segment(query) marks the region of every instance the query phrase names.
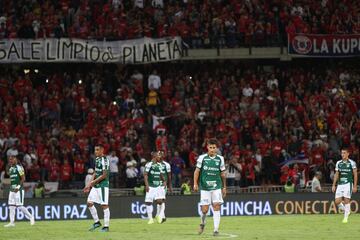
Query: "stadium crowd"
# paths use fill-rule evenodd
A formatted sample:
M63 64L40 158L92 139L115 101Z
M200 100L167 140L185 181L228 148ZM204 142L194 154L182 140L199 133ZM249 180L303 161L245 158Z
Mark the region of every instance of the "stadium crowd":
M151 37L158 38L170 36L181 36L187 45L192 48L231 47L250 45L264 46L284 44L287 38L287 33L312 33L317 34L326 33L335 34L360 33L360 2L345 0L324 0L320 1L302 0L203 0L199 1L185 0L135 0L131 1L115 0L62 0L58 1L50 0L18 0L10 1L0 0L0 38L59 38L63 37L91 39L131 39L145 37Z
M302 187L315 171L322 171L326 182L330 182L334 173L334 166L339 157L339 149L343 146L350 147L352 159L359 163L360 132L360 85L358 69L339 64L320 70L314 67L280 66L273 65L267 66L244 65L235 61L222 62L171 63L149 66L81 65L70 68L45 65L25 71L22 67L2 66L0 84L0 172L6 168L8 155L17 154L27 173L27 181L59 181L62 188L81 187L88 169L94 167L93 145L98 142L103 143L110 162L110 174L112 187L134 187L141 182L144 166L152 150L165 150L166 160L171 164L175 188L179 187L193 171L197 156L205 151L205 143L208 138L217 137L220 143L220 151L226 158L228 186L245 186L271 184L283 184L289 179Z

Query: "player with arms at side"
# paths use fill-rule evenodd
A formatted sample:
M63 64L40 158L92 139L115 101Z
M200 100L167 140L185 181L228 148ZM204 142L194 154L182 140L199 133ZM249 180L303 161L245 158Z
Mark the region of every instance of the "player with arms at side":
M155 217L158 222L159 223L163 223L166 221L165 212L165 202L167 189L170 192L172 192L171 177L171 166L168 162L164 161L165 154L164 151L158 151L157 154L158 154L159 162L162 168L162 174L166 182L168 183L167 186L162 186L163 190L160 190L160 195L162 203L161 204L157 204L157 212L156 217Z
M226 195L226 182L225 167L224 158L217 154L218 148L218 141L215 139L210 139L207 143L207 154L200 155L197 160L196 167L194 174L194 191L198 191L200 188L200 202L202 214L201 217L201 222L199 230L199 234L203 233L206 221L205 220L207 213L208 213L210 204L213 206L214 236L219 236L220 214L220 210L221 206Z
M164 202L162 201L163 197L164 186L166 186L166 182L162 174L162 167L159 162L160 159L158 153L152 151L152 160L145 165L144 178L145 185L146 189L145 201L149 222L148 220L148 224L153 224L154 222L152 215L153 211L153 202L155 199L156 204L160 205Z
M9 208L9 214L10 222L3 227L15 227L15 220L16 206L24 213L26 217L30 219L30 224L33 225L35 224L34 216L28 211L28 209L23 206L24 202L24 193L23 184L25 180L25 175L23 167L17 163L17 156L10 156L9 159L10 169L9 167L9 172L11 184L10 189L8 202Z
M356 163L353 160L349 159L349 153L348 149L344 148L341 151L342 160L337 161L335 169L335 174L332 187L332 191L335 192L336 190L335 197L335 203L338 205L339 209L344 210L344 218L342 222L347 224L348 220L348 217L351 211L350 206L350 201L352 192L357 192L357 184L358 180ZM338 184L336 188L336 183ZM343 201L345 204L344 206Z
M94 220L94 224L92 226L88 231L93 231L101 226L97 212L96 207L95 209L94 203L100 204L104 212L104 227L100 230L103 232L109 232L110 212L108 204L109 198L109 161L104 154L104 147L98 143L95 147L95 174L93 174L93 178L84 189L85 194L86 193L90 192L88 196L87 203L90 212Z

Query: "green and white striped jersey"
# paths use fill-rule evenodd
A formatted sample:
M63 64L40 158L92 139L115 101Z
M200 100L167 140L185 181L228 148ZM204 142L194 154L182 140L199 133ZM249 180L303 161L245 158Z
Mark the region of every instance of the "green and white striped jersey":
M145 166L145 171L148 175L148 183L150 187L158 187L162 185L161 175L163 171L164 171L162 165L159 163L155 163L157 162L149 161Z
M18 190L23 190L23 187L21 183L21 176L23 176L25 174L22 166L17 164L18 165L11 166L9 170L10 180L11 182L10 191L14 192L15 189L17 185L21 185L20 189Z
M107 175L106 179L103 180L94 186L96 188L105 187L109 187L109 159L104 156L100 157L97 157L95 160L95 179L101 176L102 175L104 170L107 171Z
M353 169L357 169L356 164L353 160L349 159L347 161L341 160L337 161L336 165L335 170L339 172L339 177L338 184L342 185L343 184L352 183L354 182Z
M207 154L202 154L204 155L200 155L197 161L196 167L200 169L200 189L203 190L209 191L219 189L223 188L222 187L221 172L226 170L225 169L225 165L223 156L217 155L213 157L211 157Z

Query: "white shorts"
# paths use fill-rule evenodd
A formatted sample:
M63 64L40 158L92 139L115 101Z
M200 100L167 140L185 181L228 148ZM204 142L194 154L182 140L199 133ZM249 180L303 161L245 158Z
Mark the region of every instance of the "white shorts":
M145 198L145 202L149 203L159 199L164 199L165 193L164 187L160 186L158 187L149 187L149 191L147 192L146 193Z
M159 199L166 199L166 191L167 191L166 187L163 186L162 185L158 191L158 195Z
M215 203L219 203L222 204L223 202L222 193L221 189L217 189L215 190L208 191L204 190L201 190L200 193L200 205L210 205Z
M23 206L24 202L24 190L20 190L16 192L9 191L11 192L9 192L8 205L10 205Z
M353 184L351 183L345 183L347 184L342 184L337 186L335 197L335 198L339 198L344 197L350 199L351 199L352 192L352 188Z
M108 205L109 195L109 188L107 187L100 187L98 188L92 187L90 192L88 196L87 202L98 203L96 204L104 205Z

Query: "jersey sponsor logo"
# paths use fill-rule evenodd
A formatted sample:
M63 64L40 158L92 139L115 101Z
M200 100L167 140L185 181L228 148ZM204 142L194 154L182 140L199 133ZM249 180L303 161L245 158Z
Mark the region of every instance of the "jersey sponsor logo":
M343 163L338 166L340 167L346 167L348 168L352 165L350 163Z
M212 171L218 171L219 169L214 167L204 166L203 165L203 169L206 171L209 171L207 170Z
M209 176L217 176L217 173L209 172L206 174Z
M216 188L217 186L217 181L206 181L207 186L210 187Z

